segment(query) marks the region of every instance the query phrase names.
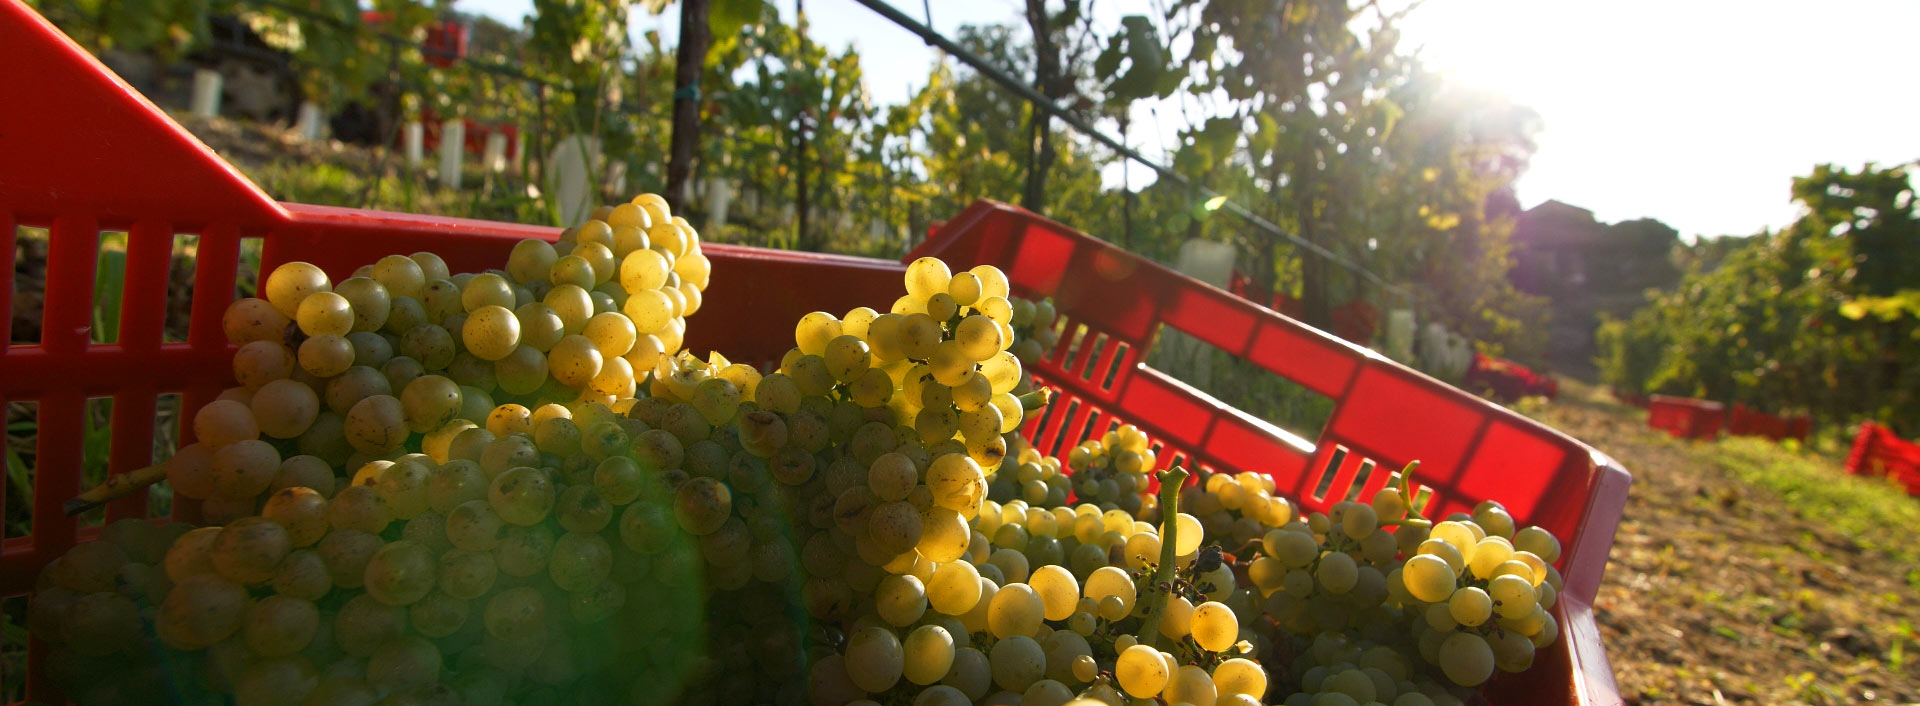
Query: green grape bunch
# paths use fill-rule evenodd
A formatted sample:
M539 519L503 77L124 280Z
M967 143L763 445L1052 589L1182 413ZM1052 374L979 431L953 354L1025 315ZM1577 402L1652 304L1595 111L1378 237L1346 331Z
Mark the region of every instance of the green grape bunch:
M1043 455L1016 432L1047 399L1028 373L1059 336L1053 304L1012 298L1005 273L986 265L957 273L935 258L910 262L891 306L805 314L792 327L793 346L771 370L682 349L688 316L698 310L711 273L695 232L646 194L565 230L558 243L521 241L500 270L453 274L431 253L381 258L336 284L306 262L275 268L258 298L236 301L225 318L236 384L193 416L193 440L160 469L193 522L114 521L40 573L26 618L30 633L49 647L47 672L77 703L332 704L932 705L941 704L1463 704L1496 671L1524 671L1556 635L1559 541L1492 502L1435 524L1421 517L1398 481L1367 503L1344 501L1314 513L1282 496L1266 474L1166 471L1145 430L1122 424L1073 442L1064 460Z

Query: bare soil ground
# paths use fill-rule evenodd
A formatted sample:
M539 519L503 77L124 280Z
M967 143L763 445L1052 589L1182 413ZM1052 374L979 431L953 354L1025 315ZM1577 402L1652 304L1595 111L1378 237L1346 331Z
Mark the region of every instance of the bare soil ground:
M1633 704L1819 704L1920 702L1920 667L1909 658L1920 610L1915 601L1914 522L1920 503L1888 484L1846 477L1830 443L1826 453L1800 452L1755 438L1689 443L1645 428L1645 412L1617 403L1591 388L1575 385L1559 400L1528 412L1614 456L1634 473L1634 483L1596 608L1621 693Z

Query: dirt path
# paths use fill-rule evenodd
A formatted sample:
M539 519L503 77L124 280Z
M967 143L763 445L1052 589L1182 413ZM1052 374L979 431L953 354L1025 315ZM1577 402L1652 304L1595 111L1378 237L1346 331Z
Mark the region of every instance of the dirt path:
M1601 627L1622 694L1633 704L1920 703L1920 668L1908 653L1915 648L1913 625L1920 622L1913 549L1920 503L1887 486L1847 478L1832 454L1796 453L1762 441L1744 439L1707 443L1675 441L1645 428L1645 413L1613 402L1590 388L1570 386L1562 399L1530 413L1618 458L1634 475L1631 497L1596 605ZM1834 500L1821 486L1852 500Z

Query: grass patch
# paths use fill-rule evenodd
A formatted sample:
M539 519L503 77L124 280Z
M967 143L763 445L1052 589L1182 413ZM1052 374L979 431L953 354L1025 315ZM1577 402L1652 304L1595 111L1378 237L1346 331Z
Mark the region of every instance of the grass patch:
M1856 477L1839 472L1833 459L1821 455L1795 451L1783 445L1756 438L1728 438L1713 444L1698 445L1687 452L1699 462L1718 466L1745 483L1774 492L1796 508L1803 517L1824 524L1868 548L1911 563L1920 557L1911 541L1911 528L1920 527L1920 501L1907 495L1903 489L1881 479Z

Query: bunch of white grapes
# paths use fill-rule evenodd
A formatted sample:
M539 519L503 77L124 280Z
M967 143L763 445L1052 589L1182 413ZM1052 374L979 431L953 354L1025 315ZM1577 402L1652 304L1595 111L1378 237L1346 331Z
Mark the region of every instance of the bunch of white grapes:
M197 440L168 464L167 480L182 498L200 498L204 526L117 521L46 568L29 608L29 629L50 646L47 673L79 703L293 704L578 704L841 706L1255 704L1461 704L1496 666L1515 671L1552 638L1558 543L1538 528L1519 529L1498 505L1433 525L1411 512L1403 490L1303 515L1261 473L1166 475L1147 433L1122 424L1072 446L1065 461L1043 456L1013 432L1043 400L1021 362L1057 341L1052 306L1011 300L1006 275L987 265L956 273L933 258L911 263L891 309L807 314L793 328L795 346L773 370L678 350L709 273L694 232L646 195L565 232L561 245L521 242L503 271L450 276L431 254L384 259L338 285L302 262L282 266L267 279L265 300L242 300L228 314L238 385L194 417ZM1488 597L1486 615L1468 611L1473 590Z
M1017 341L1009 350L1024 364L1030 366L1042 358L1052 353L1060 337L1055 306L1051 299L1030 300L1014 296L1011 300L1013 307L1012 325Z
M1412 624L1421 657L1440 667L1451 681L1464 686L1476 686L1490 678L1495 670L1521 673L1533 664L1536 649L1550 645L1558 637L1557 621L1548 611L1556 602L1562 579L1551 563L1559 558L1559 540L1538 526L1516 530L1514 520L1499 503L1482 502L1470 517L1438 522L1401 567L1399 601L1408 610L1417 611L1420 619Z
M1557 632L1547 609L1561 578L1539 554L1514 549L1513 540L1557 557L1558 544L1551 534L1535 526L1516 531L1513 519L1498 502L1483 502L1472 516L1460 515L1435 525L1409 510L1409 497L1400 486L1380 490L1369 504L1343 501L1267 532L1255 542L1246 574L1262 596L1263 610L1272 620L1274 643L1291 643L1290 675L1299 690L1285 700L1287 704L1453 704L1468 699L1464 687L1477 687L1489 679L1495 667L1518 673L1531 665L1534 648L1550 645ZM1539 588L1527 583L1525 596L1477 606L1474 597L1486 598L1487 580L1474 578L1473 569L1440 575L1431 564L1459 556L1457 543L1474 548L1487 541L1485 575L1539 576ZM1248 489L1216 480L1207 484L1211 491L1194 494L1194 506L1210 533L1237 545L1249 534L1245 517L1224 507ZM1452 620L1451 606L1458 604L1463 620ZM1439 668L1427 674L1416 667L1423 663Z
M83 701L133 703L171 693L158 685L186 666L197 678L189 702L232 694L247 703L355 702L411 693L434 683L455 652L488 663L539 657L547 611L584 623L604 620L622 606L628 585L608 580L616 556L599 533L616 505L594 487L595 477L633 464L629 438L646 427L621 415L634 404L636 367L643 376L681 344L685 316L697 308L710 272L695 232L647 194L566 232L558 246L533 239L516 244L505 270L454 274L431 252L384 258L336 284L310 263L290 262L268 274L260 297L236 301L224 316L237 384L194 414L195 439L166 463L165 478L178 498L196 500L203 528L121 521L47 568L32 605L35 635L56 646L53 675ZM503 691L477 675L476 695Z
M1202 571L1184 570L1162 590L1149 577L1162 552L1160 530L1117 508L1104 510L1090 503L1050 508L982 500L968 547L950 563L928 556L929 564L891 567L872 592L872 604L852 614L843 650L812 665L811 692L814 704L880 703L947 704L995 703L1058 706L1079 697L1125 705L1129 698L1193 704L1258 704L1268 695L1267 672L1251 656L1245 624L1258 618L1251 592L1237 587L1232 566L1218 562ZM1202 538L1197 519L1183 514L1176 520L1185 531L1173 549L1176 564L1189 567L1200 561ZM1145 633L1148 615L1163 614L1156 629Z
M1029 447L1024 447L1008 462L1013 463L1013 472L998 474L991 479L988 494L989 498L1002 503L1018 499L1031 505L1050 508L1063 506L1074 492L1071 482L1058 458L1043 456ZM1092 497L1082 494L1082 501L1092 501Z
M1065 465L1072 473L1072 484L1078 497L1095 502L1112 505L1124 511L1139 514L1149 489L1150 475L1157 467L1157 453L1150 447L1147 435L1130 425L1126 425L1109 432L1101 439L1083 441L1068 452Z

